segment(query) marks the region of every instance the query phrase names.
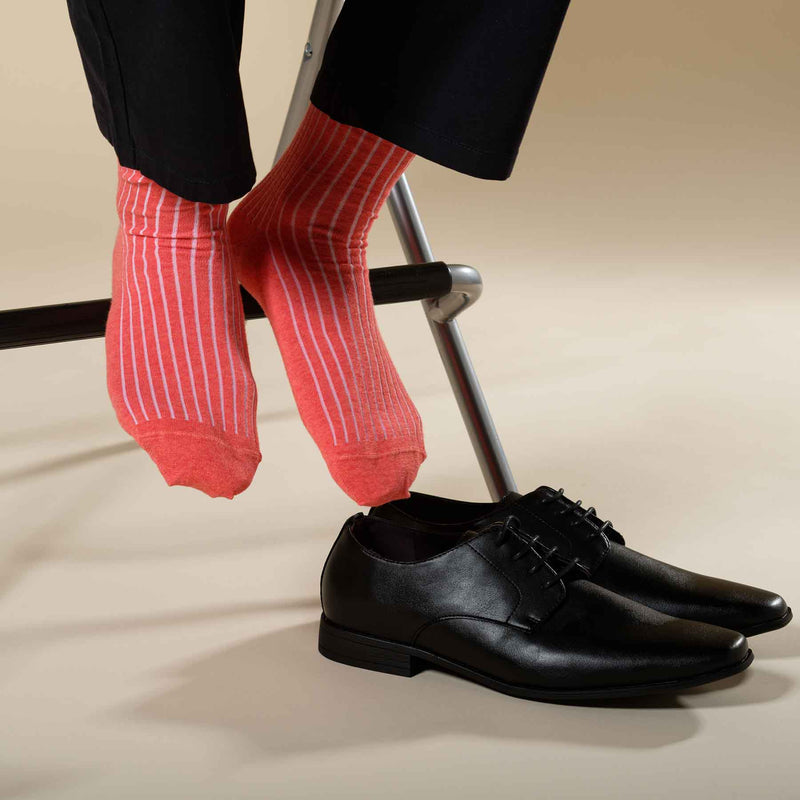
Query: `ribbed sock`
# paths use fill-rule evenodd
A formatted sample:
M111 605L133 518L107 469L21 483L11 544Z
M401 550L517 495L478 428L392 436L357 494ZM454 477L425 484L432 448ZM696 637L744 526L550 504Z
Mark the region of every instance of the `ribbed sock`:
M257 299L271 323L302 421L316 443L334 480L358 504L368 506L406 497L425 455L421 419L393 364L377 326L367 270L366 255L368 233L392 187L415 155L365 130L338 123L310 104L295 136L271 171L248 193L231 214L229 226L236 272L243 286Z
M118 165L117 211L120 222L113 253L112 301L105 332L108 392L120 424L152 458L168 485L192 486L213 497L233 497L249 486L261 457L256 426L257 391L250 367L239 288L233 273L226 227L227 204L214 205L186 200L157 185L138 171Z

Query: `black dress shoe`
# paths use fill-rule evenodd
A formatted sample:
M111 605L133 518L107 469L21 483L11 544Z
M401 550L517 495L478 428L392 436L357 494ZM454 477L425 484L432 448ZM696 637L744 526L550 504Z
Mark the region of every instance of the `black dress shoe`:
M573 700L621 697L676 690L706 683L743 671L753 661L745 636L727 629L668 616L614 593L581 577L573 561L551 566L547 553L509 518L476 530L441 536L358 513L346 520L327 558L321 577L322 614L319 632L319 652L332 660L359 667L408 676L431 664L504 693L530 699Z
M749 636L780 628L792 619L792 611L781 596L763 589L691 572L651 558L627 547L622 536L609 521L600 521L593 507L582 509L580 500L572 501L550 487L542 486L528 494L510 493L497 503L481 503L461 501L415 492L408 498L372 508L369 515L396 521L404 526L441 534L458 535L466 529L514 514L528 534L536 536L548 547L556 547L556 558L577 559L578 568L594 583L667 614L729 628Z

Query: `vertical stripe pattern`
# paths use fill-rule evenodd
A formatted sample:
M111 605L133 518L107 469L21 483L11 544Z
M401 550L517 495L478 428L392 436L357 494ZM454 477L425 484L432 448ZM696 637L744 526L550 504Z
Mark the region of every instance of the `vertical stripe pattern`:
M118 166L117 208L120 225L115 245L112 302L106 332L108 355L108 388L121 424L134 438L172 431L224 437L230 446L258 450L256 422L256 390L249 365L239 285L233 273L226 228L227 206L188 201L155 184L136 169Z
M369 232L391 190L412 159L414 154L365 130L341 124L310 104L295 136L274 167L234 210L229 225L237 271L242 284L260 302L272 325L301 417L328 462L362 453L372 458L398 452L415 454L404 468L414 473L425 456L421 420L391 360L376 321L366 259Z

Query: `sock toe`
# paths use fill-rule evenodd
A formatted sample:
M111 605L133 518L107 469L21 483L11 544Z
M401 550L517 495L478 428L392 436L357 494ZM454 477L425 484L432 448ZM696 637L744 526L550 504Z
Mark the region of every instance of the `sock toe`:
M139 443L155 463L168 485L181 485L199 489L211 497L224 497L231 499L249 486L262 457L260 452L238 448L221 439L197 434L177 435L173 432L143 437Z
M348 496L361 506L375 506L396 500L408 498L410 488L426 455L425 450L411 449L367 457L347 456L332 460L328 466L333 479Z

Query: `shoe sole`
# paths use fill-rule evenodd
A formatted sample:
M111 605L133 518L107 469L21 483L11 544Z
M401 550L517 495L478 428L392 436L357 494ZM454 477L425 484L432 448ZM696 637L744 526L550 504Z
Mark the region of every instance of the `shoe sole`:
M430 664L500 692L521 698L537 700L600 700L638 696L682 690L729 677L745 670L754 661L751 649L741 661L717 670L677 679L650 683L576 689L557 689L523 686L504 682L459 663L422 649L349 630L333 623L321 614L318 644L319 652L328 659L355 667L408 677L412 677L422 671Z
M749 637L781 628L788 624L792 620L793 616L791 608L788 608L786 613L780 617L772 620L754 625L746 629L740 631L744 636Z

